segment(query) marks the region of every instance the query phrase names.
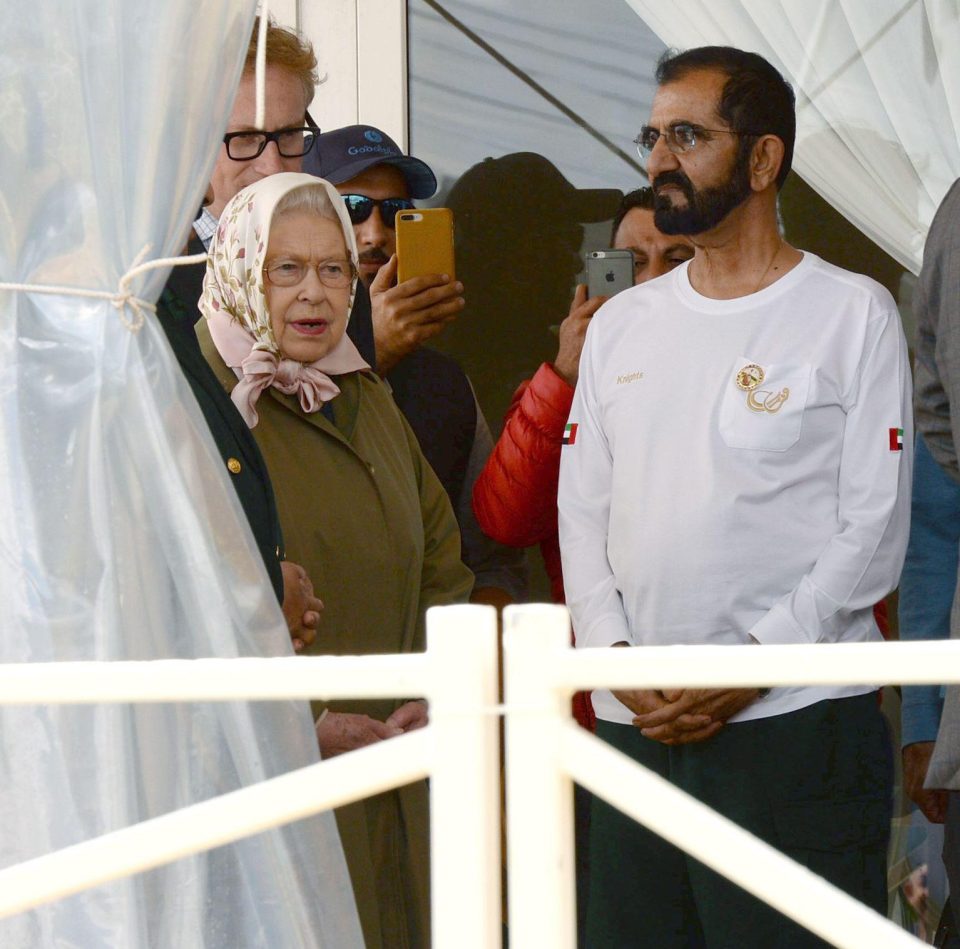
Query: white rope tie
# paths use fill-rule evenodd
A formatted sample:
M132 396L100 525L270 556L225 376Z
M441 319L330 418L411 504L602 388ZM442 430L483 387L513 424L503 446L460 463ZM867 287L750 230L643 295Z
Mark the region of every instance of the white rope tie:
M128 330L135 333L141 329L145 320L144 311L156 312L156 305L137 296L130 289L131 281L143 272L170 266L179 266L199 263L207 261L207 253L143 261L151 246L147 243L136 257L128 270L120 278L116 292L75 287L0 282L0 290L63 296L70 296L106 300L117 310L121 321Z

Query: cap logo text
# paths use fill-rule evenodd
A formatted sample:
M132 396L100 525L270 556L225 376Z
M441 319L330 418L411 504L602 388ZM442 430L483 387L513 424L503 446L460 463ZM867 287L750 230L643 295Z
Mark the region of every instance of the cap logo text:
M368 145L366 146L352 146L347 150L349 155L360 155L370 153L377 153L392 156L398 154L395 150L383 145Z

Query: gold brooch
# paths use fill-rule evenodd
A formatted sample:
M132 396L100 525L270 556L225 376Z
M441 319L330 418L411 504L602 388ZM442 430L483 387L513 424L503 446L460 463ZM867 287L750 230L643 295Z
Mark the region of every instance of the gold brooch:
M748 392L754 389L764 381L765 373L763 369L757 364L748 364L739 370L736 376L736 384L740 389Z

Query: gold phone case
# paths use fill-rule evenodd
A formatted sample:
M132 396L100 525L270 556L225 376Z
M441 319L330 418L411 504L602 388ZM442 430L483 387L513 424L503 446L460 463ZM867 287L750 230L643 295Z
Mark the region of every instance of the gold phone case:
M413 277L431 274L447 274L451 279L455 279L455 261L452 211L447 208L417 209L399 212L396 217L397 252L398 256L398 282L403 282Z

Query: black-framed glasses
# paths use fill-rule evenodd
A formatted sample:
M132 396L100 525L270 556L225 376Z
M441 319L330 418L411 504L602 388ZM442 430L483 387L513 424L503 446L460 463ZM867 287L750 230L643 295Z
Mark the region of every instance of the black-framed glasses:
M399 198L374 199L363 195L351 194L346 194L341 196L345 202L352 224L359 224L367 220L373 212L374 207L379 208L381 218L385 226L392 229L395 225L395 219L398 212L410 210L415 207L409 199Z
M281 157L288 158L301 157L311 151L320 129L307 113L306 118L307 125L284 128L270 132L255 130L231 132L225 134L223 140L229 157L236 161L252 160L260 156L270 142L274 142Z
M647 159L662 136L668 149L675 154L685 153L695 148L701 137L708 138L711 133L737 135L742 134L729 129L709 129L692 123L677 122L661 130L648 125L643 126L634 142L641 159Z
M330 289L343 289L350 286L356 273L355 267L350 260L342 258L334 258L314 263L292 257L284 257L271 260L265 264L264 271L271 284L281 287L291 287L299 285L306 277L310 269L314 269L321 283Z

